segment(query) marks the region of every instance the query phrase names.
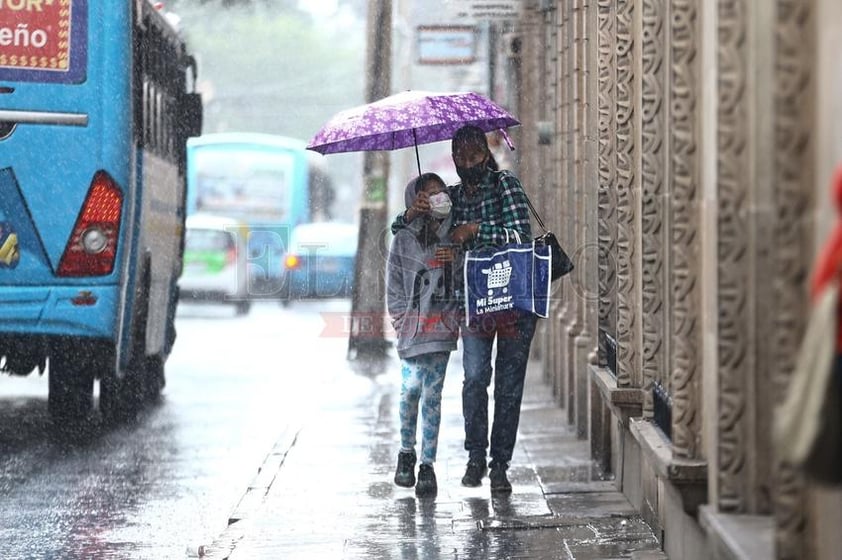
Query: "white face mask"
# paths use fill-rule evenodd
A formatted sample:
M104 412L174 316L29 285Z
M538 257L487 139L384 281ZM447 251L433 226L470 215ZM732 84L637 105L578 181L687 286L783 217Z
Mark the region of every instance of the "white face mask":
M431 209L431 214L434 218L441 219L446 218L451 212L452 203L448 194L442 191L429 197L429 201Z

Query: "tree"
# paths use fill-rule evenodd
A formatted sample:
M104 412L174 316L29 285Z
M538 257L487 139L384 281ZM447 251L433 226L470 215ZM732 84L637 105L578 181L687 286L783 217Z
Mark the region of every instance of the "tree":
M336 112L363 103L365 70L365 21L350 4L328 21L318 21L293 6L294 1L258 0L227 6L220 0L182 0L167 5L181 17L181 27L192 52L196 53L199 67L199 84L204 104L204 132L262 132L309 140L327 119ZM336 189L335 218L352 220L361 186L361 155L325 157L325 165Z
M365 40L363 21L348 24L358 29L336 27L313 21L309 15L297 9L295 0L182 0L173 6L181 18L183 31L199 63L200 83L205 102L205 131L248 131L272 133L307 139L336 111L362 102L363 94Z

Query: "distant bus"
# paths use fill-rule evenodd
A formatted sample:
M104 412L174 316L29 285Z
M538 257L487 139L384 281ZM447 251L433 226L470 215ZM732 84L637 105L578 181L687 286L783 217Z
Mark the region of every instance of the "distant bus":
M280 296L283 260L290 230L297 225L317 219L329 219L333 193L329 177L315 154L306 150L303 141L282 136L257 133L216 133L190 139L188 145L188 212L218 215L238 220L249 225L249 295L260 297Z
M195 64L178 34L148 0L112 2L66 0L51 2L19 2L20 9L0 9L0 55L0 370L21 375L48 370L48 410L55 418L75 420L87 418L93 406L93 383L100 378L100 410L107 419L117 419L159 393L164 383L164 364L175 340L174 313L177 300L176 283L181 270L186 196L186 137L201 133L201 99L189 91L196 78Z

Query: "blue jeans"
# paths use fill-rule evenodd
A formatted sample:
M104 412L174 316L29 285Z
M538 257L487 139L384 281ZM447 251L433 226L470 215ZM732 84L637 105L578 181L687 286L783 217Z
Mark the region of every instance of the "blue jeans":
M507 467L512 455L516 439L527 364L531 342L535 331L537 317L529 313L516 311L487 316L472 327L462 326L464 378L462 394L463 413L465 426L465 448L468 452L470 461L485 461L488 445L488 390L492 374L492 348L496 337L497 351L494 367L494 410L490 446L491 466Z

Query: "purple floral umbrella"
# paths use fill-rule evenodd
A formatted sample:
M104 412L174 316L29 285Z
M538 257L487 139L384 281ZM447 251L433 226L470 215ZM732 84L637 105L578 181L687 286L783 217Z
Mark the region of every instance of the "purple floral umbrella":
M415 146L418 168L421 175L418 145L451 139L457 129L465 125L474 125L487 132L501 130L509 147L513 148L504 128L521 124L501 107L485 97L472 92L451 92L405 91L371 103L339 112L324 125L308 144L307 149L326 154L360 151L392 150Z

